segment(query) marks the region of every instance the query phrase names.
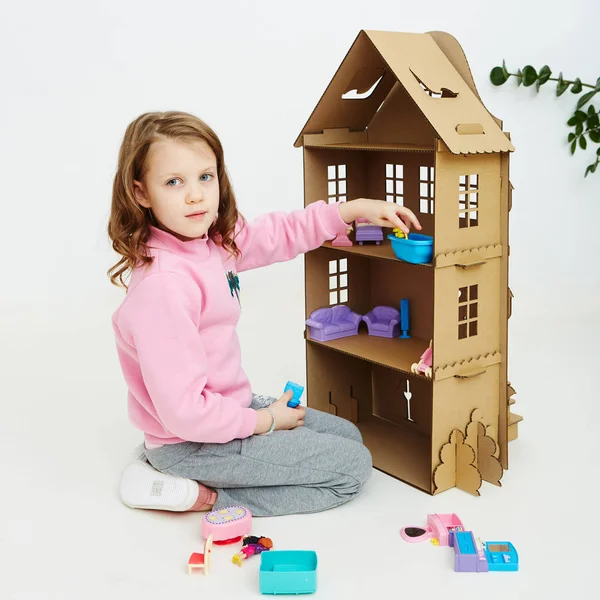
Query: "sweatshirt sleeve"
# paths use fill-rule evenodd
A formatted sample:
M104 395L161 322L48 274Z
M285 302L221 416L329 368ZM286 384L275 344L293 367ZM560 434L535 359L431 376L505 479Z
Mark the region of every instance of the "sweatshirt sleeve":
M184 440L208 443L225 443L236 438L245 438L252 434L256 425L256 411L242 406L233 398L209 391L205 388L208 368L206 354L198 329L202 301L200 289L186 276L174 273L162 272L149 275L135 288L122 308L117 323L122 338L135 349L146 389L161 421L172 434Z
M235 241L242 254L236 265L237 271L239 272L293 259L298 255L317 248L326 241L335 238L337 234L346 230L348 226L340 216L339 203L328 204L321 200L310 204L306 208L288 213L278 212L268 213L245 225L239 229Z

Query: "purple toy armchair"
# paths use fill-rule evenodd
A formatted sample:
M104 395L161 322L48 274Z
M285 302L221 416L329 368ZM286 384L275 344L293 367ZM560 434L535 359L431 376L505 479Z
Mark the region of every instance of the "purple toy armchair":
M321 308L314 311L306 321L306 323L309 327L311 339L322 341L328 341L358 334L358 327L362 317L358 314L353 312L347 305L337 305L332 307Z
M367 324L369 335L374 336L391 338L399 336L400 328L399 324L400 318L400 314L398 310L389 306L377 306L365 314L362 318Z

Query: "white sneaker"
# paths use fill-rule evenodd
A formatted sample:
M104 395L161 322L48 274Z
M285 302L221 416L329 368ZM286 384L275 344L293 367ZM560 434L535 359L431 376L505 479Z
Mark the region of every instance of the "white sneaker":
M199 489L197 482L189 479L177 477L157 471L148 463L140 460L136 460L128 465L123 471L120 482L120 494L122 502L132 508L152 509L183 512L191 509L197 501Z

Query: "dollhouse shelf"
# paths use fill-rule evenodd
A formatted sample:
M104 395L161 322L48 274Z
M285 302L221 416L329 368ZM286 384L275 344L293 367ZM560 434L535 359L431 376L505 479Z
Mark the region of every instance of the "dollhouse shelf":
M357 426L362 434L364 443L369 449L373 458L373 464L377 465L377 469L402 480L429 493L431 485L431 441L429 436L422 433L411 427L396 424L376 416L372 416L358 421ZM390 448L395 449L390 453Z
M325 248L352 254L359 255L371 258L375 258L391 260L397 262L401 262L404 264L412 264L399 260L395 255L392 249L391 243L389 241L385 241L379 245L368 243L363 244L362 246L355 243L353 246L332 246L331 242L327 241L321 246ZM433 267L432 263L425 263L423 264L415 264L414 267Z
M325 342L311 339L307 330L305 334L307 341L377 364L401 371L411 373L411 365L418 362L420 357L428 346L429 342L413 337L406 339L377 337L371 336L365 331L361 331L356 335Z

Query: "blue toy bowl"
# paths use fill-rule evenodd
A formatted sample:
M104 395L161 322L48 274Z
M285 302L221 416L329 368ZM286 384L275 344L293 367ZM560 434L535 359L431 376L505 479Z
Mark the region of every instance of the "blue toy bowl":
M317 558L316 552L300 550L273 550L261 553L261 562L259 574L260 592L264 594L308 594L316 592L316 580Z
M394 233L387 236L391 243L394 254L398 259L415 264L421 264L430 262L433 255L433 237L422 234L414 233L409 233L408 239L404 238L398 238Z

